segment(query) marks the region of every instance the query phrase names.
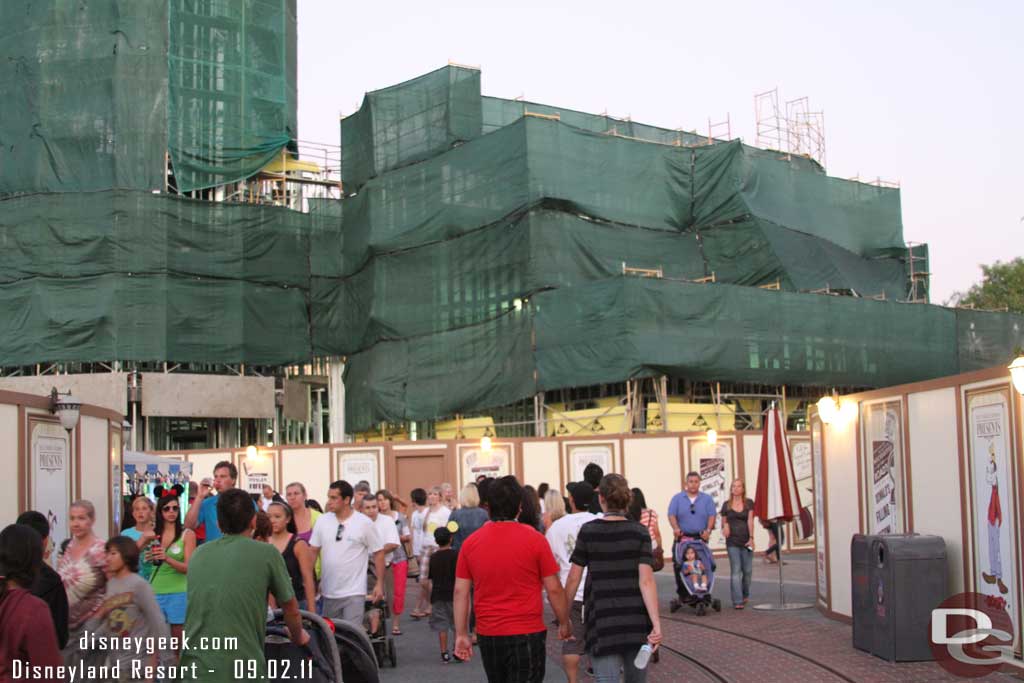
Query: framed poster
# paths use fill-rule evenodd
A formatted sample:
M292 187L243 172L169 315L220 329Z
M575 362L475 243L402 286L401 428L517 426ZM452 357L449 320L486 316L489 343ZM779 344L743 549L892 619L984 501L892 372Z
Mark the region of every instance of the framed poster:
M1021 601L1019 596L1017 557L1020 539L1016 515L1015 484L1018 474L1013 452L1013 428L1010 418L1011 403L1008 387L1002 387L967 394L967 445L965 449L971 496L970 513L973 542L973 591L986 596L987 605L1005 609L1014 625L1019 644L1021 621Z
M372 492L380 490L379 461L379 451L373 450L367 451L337 451L338 458L337 469L340 478L354 486L360 481L368 481Z
M890 534L903 533L905 529L905 504L903 472L902 400L892 400L861 405L861 452L868 534Z
M502 477L512 474L512 457L513 453L511 444L493 443L489 453L483 453L478 445L466 446L459 445L460 482L463 486L476 481L478 477L483 476L490 478Z
M701 475L701 491L710 495L714 502L716 514L728 499L731 483L737 476L735 438L730 436L719 436L716 445L709 444L705 437L685 438L686 458L681 474L680 490L684 490L687 473L694 471ZM718 520L709 540L709 547L715 551L725 550L725 541L721 528L721 524Z
M814 518L815 528L814 539L815 543L817 595L820 602L831 610L828 587L829 583L827 553L827 536L825 528L825 488L823 437L823 424L820 419L815 416L811 423L811 447L813 478L813 507L811 511Z
M262 494L263 488L267 484L277 492L275 477L275 452L262 451L258 449L255 457L250 457L244 452L238 454L239 488L250 494Z
M569 477L567 481L572 482L582 481L584 469L590 464L594 463L601 467L605 475L614 471L613 464L614 444L603 443L583 443L567 445L569 468Z
M72 476L70 435L57 421L46 418L40 419L30 415L29 420L30 433L29 448L31 485L29 507L45 514L50 525L50 541L54 553L69 536L67 515L72 498ZM55 564L55 555L50 559Z
M796 484L801 508L807 509L814 518L815 513L814 504L814 488L811 441L805 436L788 436ZM788 524L787 543L790 549L810 548L814 546L814 532L807 538L800 538L800 524L795 521Z

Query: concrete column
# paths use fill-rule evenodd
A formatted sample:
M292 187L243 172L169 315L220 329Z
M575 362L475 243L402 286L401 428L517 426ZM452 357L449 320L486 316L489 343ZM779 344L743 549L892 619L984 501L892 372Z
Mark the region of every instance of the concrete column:
M345 367L341 357L332 357L328 363L328 395L330 408L329 415L329 431L328 438L331 443L338 443L348 441L345 422L345 387L342 379Z

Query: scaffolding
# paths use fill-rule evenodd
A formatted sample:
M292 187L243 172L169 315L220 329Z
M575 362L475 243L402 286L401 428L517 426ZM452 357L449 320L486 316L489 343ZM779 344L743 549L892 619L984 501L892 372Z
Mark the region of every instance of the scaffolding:
M784 151L783 139L784 135L784 122L780 113L778 87L771 90L754 95L755 121L756 130L755 145L762 148L780 151Z
M788 151L793 154L807 157L816 161L826 169L826 159L824 113L820 111L814 111L810 109L809 98L805 96L785 102Z

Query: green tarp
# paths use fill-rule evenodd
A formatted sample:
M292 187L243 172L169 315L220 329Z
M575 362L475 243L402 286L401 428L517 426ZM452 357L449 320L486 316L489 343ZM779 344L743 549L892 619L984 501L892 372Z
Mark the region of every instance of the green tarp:
M165 183L166 156L169 151L177 190L184 192L239 180L255 174L296 137L296 0L108 0L77 2L70 0L6 0L0 4L0 89L5 97L0 121L0 196L36 192L71 192L113 189L163 190Z

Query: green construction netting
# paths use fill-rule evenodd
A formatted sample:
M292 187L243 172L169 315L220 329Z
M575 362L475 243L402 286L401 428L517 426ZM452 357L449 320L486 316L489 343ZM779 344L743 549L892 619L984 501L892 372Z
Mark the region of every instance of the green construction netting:
M692 132L662 128L606 115L595 115L564 108L520 100L510 100L486 96L482 96L483 133L488 133L512 123L529 113L557 117L564 123L587 131L634 138L651 142L679 146L694 146L708 144L708 137Z
M113 188L158 189L164 186L164 158L167 142L167 0L107 0L103 2L72 2L68 0L6 0L0 4L0 87L4 100L0 124L0 196L34 192L90 191Z
M185 192L246 179L267 164L296 137L296 69L297 63L296 0L168 0L169 54L168 144L177 190Z
M24 195L0 202L0 315L0 365L23 365L39 362L133 360L281 364L308 359L311 354L308 302L310 238L308 217L282 208L204 202L136 191Z
M479 137L481 132L480 74L479 70L449 66L397 85L367 93L359 110L341 121L341 144L345 150L342 160L342 174L347 190L358 190L366 180L387 171L443 152L457 143Z
M116 189L163 189L165 184L165 153L170 152L176 188L183 192L244 179L258 171L296 137L296 0L104 0L100 2L73 2L69 0L11 0L0 3L0 86L6 98L0 124L0 196L34 192L65 192Z
M730 285L693 284L665 280L619 277L537 293L521 308L455 331L382 342L348 360L346 379L348 429L359 432L383 421L417 420L506 404L548 389L615 382L630 378L665 374L695 379L772 385L776 384L885 386L958 373L1006 362L1013 345L1024 342L1024 317L947 309L934 306L768 291ZM966 336L974 338L975 354L956 344Z

